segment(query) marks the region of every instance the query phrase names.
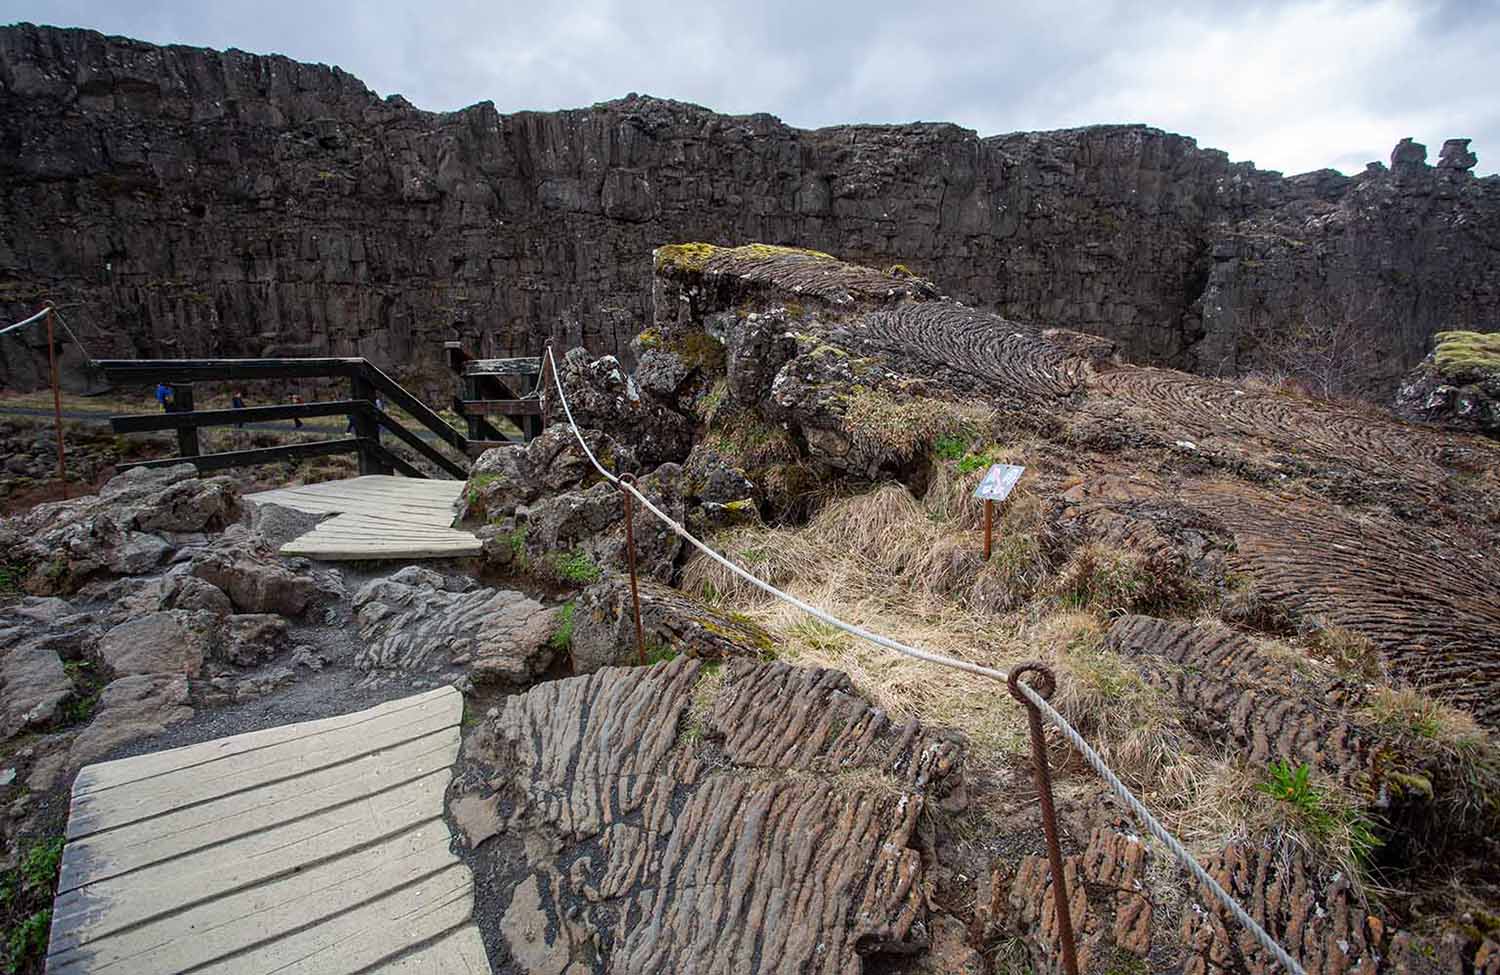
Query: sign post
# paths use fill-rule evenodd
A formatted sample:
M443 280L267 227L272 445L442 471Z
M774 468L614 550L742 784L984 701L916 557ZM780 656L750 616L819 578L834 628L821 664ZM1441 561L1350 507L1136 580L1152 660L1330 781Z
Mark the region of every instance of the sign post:
M985 511L983 559L988 561L992 551L993 519L995 502L1004 502L1012 492L1025 470L1023 466L1003 464L995 464L990 467L974 493L974 498L984 500Z

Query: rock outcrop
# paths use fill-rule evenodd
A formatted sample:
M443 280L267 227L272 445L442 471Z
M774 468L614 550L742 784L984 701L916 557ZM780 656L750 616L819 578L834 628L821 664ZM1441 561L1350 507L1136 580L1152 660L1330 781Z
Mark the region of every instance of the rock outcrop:
M352 598L362 644L354 663L364 670L465 674L476 683L494 681L525 687L548 669L556 652L549 642L557 626L555 612L519 592L478 587L471 579L446 577L429 569L409 565L389 577L370 581Z
M1439 332L1437 347L1406 378L1395 393L1395 412L1408 419L1434 424L1450 429L1476 432L1500 439L1500 333Z
M856 974L869 955L909 952L928 943L921 819L924 808L962 792L958 746L913 724L898 725L859 698L842 674L735 660L710 677L701 661L685 657L649 668L607 668L589 676L546 683L511 699L466 742L465 790L497 811L498 835L526 841L519 862L502 857L505 910L499 925L509 959L522 971L561 971L580 956L593 971L809 971Z
M1131 358L1219 371L1261 366L1262 332L1290 336L1289 324L1311 322L1319 349L1353 333L1377 355L1370 381L1391 383L1422 356L1424 338L1438 327L1473 327L1500 320L1495 254L1500 235L1500 180L1474 178L1466 141L1452 140L1434 168L1413 143L1353 178L1327 171L1286 178L1158 130L1134 124L988 137L945 123L796 130L767 115L724 116L693 105L634 95L580 110L502 115L488 101L444 115L417 110L397 95L382 99L342 69L235 51L218 52L21 24L0 31L0 319L12 320L45 296L84 303L75 318L98 328L96 355L365 354L444 402L452 389L440 362L442 339L459 338L479 355L535 354L544 337L622 356L649 312L643 255L666 240L764 240L818 248L878 266L907 265L942 281L955 297L1014 318L1115 338ZM45 357L10 351L0 361L6 386L38 380Z

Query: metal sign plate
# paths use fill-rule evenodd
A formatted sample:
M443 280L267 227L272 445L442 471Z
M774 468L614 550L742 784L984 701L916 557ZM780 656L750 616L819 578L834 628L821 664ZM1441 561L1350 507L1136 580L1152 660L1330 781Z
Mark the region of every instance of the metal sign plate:
M975 491L974 497L981 500L1004 501L1010 494L1025 471L1025 467L1005 464L996 464L991 466Z

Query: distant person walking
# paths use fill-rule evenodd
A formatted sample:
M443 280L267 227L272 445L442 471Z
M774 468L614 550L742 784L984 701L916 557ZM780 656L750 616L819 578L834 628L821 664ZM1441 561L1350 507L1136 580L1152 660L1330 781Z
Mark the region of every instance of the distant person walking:
M238 410L245 408L245 404L242 390L236 390L231 397L231 408ZM242 421L235 424L236 429L243 429L245 425Z
M291 402L295 405L301 405L303 402L303 398L297 394L293 394L291 397ZM302 419L298 416L293 417L294 426L299 429L303 427Z
M173 394L172 388L168 385L164 383L158 383L155 390L155 397L164 412L170 412L172 404Z

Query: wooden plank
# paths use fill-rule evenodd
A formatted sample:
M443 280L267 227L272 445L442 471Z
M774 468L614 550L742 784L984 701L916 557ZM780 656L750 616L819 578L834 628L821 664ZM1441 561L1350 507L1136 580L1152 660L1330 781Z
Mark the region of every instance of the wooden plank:
M506 375L523 376L538 375L541 371L542 357L510 357L487 359L468 359L464 364L463 375L468 376L499 376Z
M403 720L369 726L356 725L319 735L312 739L299 739L205 763L151 780L148 787L75 796L70 810L69 839L157 816L177 806L199 801L302 775L371 754L383 748L429 735L452 725L451 715L414 710L398 714Z
M482 941L472 922L473 884L468 868L452 853L452 835L443 817L443 801L460 744L461 696L451 687L358 712L87 767L78 778L58 894L54 906L46 971L71 975L201 972L352 973L377 969L412 972L488 972Z
M359 803L337 807L319 815L298 820L124 875L90 883L57 896L54 906L53 945L59 951L156 918L174 914L194 904L248 886L264 884L318 862L338 858L385 837L409 833L423 822L441 822L442 797L451 779L451 769L444 770Z
M356 759L323 768L305 775L194 804L172 808L157 816L74 840L57 885L59 893L183 855L350 802L357 801L385 788L401 785L450 765L460 739L460 729L454 727Z
M216 973L274 972L278 975L342 975L368 969L416 944L442 934L471 919L473 902L472 878L466 865L458 864L436 875L422 880L419 886L408 885L381 899L280 940L266 943L246 955L230 958L198 970L205 975Z
M184 971L254 947L270 931L289 931L349 911L415 882L430 882L460 863L449 850L450 834L440 821L430 820L416 830L278 879L274 882L195 904L177 913L99 938L57 954L50 969L67 971L75 957L87 952L92 971ZM193 932L190 938L176 937L183 929ZM248 967L242 971L270 971Z
M543 410L539 399L492 399L490 400L458 400L461 415L469 415L540 416Z
M465 924L442 938L414 951L384 963L381 972L403 975L490 975L491 970L483 942L475 924Z
M390 726L389 719L417 714L442 714L456 725L462 718L462 696L456 688L448 686L377 705L369 709L291 725L276 727L130 758L85 766L76 777L73 792L74 797L151 778L165 773L267 748L290 741L311 741L319 736L352 727L361 727L374 741Z
M98 360L95 364L103 373L107 381L114 384L154 384L158 382L175 383L187 382L328 377L347 377L366 362L362 358L321 357L314 358Z

